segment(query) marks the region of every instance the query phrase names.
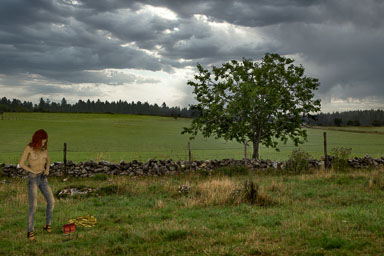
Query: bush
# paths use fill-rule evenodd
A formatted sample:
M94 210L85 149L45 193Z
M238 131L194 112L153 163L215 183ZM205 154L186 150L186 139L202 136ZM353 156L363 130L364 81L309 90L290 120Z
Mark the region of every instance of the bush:
M360 126L360 121L356 120L350 120L347 122L347 126Z
M200 176L205 177L211 176L212 174L209 170L203 169L199 171Z
M242 189L237 189L232 192L229 200L236 204L243 203L247 203L252 205L256 205L264 207L270 206L275 204L275 202L268 197L262 192L260 191L259 186L258 184L251 180L247 180L243 185Z
M104 173L99 173L95 175L91 178L93 179L96 180L106 180L108 179L108 175Z
M298 174L309 170L309 161L311 157L312 156L308 153L304 151L299 148L292 151L291 155L290 155L286 165L286 170L291 173Z
M342 119L340 118L335 118L334 120L334 124L339 127L340 127L342 123Z
M351 154L352 150L352 148L337 147L331 149L331 155L333 156L332 165L334 170L339 171L345 171L348 167L348 160Z
M354 124L355 123L351 120L350 119L347 123L347 126L353 126Z
M379 120L375 120L372 122L372 126L379 127L382 125L381 121Z

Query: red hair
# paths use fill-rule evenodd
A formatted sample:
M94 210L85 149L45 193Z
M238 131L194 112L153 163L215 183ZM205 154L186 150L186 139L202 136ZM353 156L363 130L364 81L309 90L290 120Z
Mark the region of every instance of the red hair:
M48 141L48 136L45 130L41 129L34 133L32 137L32 141L27 145L31 146L34 150L40 150L38 149L46 150L47 148ZM42 140L45 139L47 140L47 141L44 147L42 147Z

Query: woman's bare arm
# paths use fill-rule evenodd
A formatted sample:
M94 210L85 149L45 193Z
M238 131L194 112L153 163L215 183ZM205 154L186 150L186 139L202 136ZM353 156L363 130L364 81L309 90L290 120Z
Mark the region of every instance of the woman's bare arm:
M50 164L50 159L48 151L47 152L47 159L46 166L44 174L47 175L49 174Z
M31 168L30 168L26 165L25 164L26 161L29 153L30 153L30 150L28 146L26 146L22 155L21 159L19 163L20 167L27 171L34 173L33 172Z

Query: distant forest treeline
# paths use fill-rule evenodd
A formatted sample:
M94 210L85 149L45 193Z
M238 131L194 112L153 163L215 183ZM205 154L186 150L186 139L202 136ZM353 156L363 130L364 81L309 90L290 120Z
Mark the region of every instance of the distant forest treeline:
M89 100L85 101L80 100L76 103L72 105L67 103L65 98L61 99L61 103L52 102L48 99L40 99L39 104L35 104L26 101L22 102L17 99L10 100L4 97L0 100L0 112L68 112L91 113L112 113L135 114L150 115L178 117L183 117L190 118L199 115L190 108L168 107L164 102L160 107L156 104L152 105L146 102L142 103L140 101L128 103L125 101L112 102L92 101ZM314 116L314 119L306 120L307 124L325 126L380 126L384 125L384 110L375 110L363 110L328 113L321 113Z
M72 105L67 103L65 98L61 99L61 103L52 102L48 99L40 98L39 104L35 104L26 101L22 102L17 99L10 100L4 97L0 101L0 112L61 112L84 113L110 113L133 114L164 116L179 117L193 117L195 112L190 109L177 107L168 107L164 102L160 107L157 104L151 105L147 102L142 103L141 101L128 103L128 102L119 100L118 102L103 102L99 100L95 101L89 101L91 100L84 101L80 100L76 103Z
M361 110L341 112L327 113L321 113L315 116L315 120L313 120L307 122L313 125L328 126L380 126L384 125L384 110L370 110Z

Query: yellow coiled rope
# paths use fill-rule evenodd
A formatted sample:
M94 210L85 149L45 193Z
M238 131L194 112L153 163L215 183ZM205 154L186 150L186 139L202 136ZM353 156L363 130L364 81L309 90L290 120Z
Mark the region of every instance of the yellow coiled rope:
M95 226L97 223L97 221L95 217L91 215L84 215L86 216L81 216L74 219L70 219L68 222L69 224L74 223L76 226L91 227Z

